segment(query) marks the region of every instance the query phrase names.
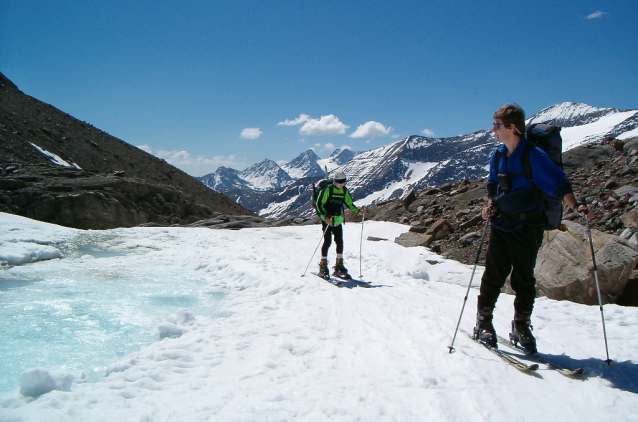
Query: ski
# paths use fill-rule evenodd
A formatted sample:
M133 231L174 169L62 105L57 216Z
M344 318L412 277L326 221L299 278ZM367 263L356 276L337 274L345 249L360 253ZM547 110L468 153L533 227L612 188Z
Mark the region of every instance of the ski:
M340 280L332 278L333 277L327 278L325 278L321 276L317 273L315 272L311 272L311 274L337 287L342 287L342 284Z
M502 351L497 348L492 347L484 342L476 339L469 333L462 329L460 330L465 333L475 342L482 345L484 347L501 358L505 362L513 366L517 369L523 372L528 373L532 373L539 369L539 364L534 364L528 365L521 361L515 358L509 354Z
M352 278L349 274L345 276L335 273L334 272L332 276L340 280L347 281L349 281L365 285L368 285L372 283L370 282Z
M549 368L558 372L562 375L569 377L573 377L581 375L585 372L583 368L578 368L574 370L567 369L560 365L547 358L539 353L533 354L528 353L527 350L518 344L514 344L511 342L500 336L497 336L499 344L502 344L510 348L521 352L533 359L545 365Z

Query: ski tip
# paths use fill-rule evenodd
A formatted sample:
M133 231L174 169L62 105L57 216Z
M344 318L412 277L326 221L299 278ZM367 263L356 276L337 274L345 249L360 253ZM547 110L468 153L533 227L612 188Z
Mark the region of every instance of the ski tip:
M527 368L530 371L537 371L539 369L539 365L537 364L530 364L532 365L528 365Z
M455 348L453 346L449 346L447 347L449 350L449 354L453 354L451 353L455 352Z

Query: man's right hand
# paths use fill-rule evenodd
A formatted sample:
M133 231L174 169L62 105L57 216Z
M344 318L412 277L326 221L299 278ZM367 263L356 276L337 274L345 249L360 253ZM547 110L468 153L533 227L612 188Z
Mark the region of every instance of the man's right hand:
M333 217L326 216L324 219L325 222L329 225L331 224L332 218Z
M489 205L482 210L482 218L485 220L496 215L497 213L497 207L490 202Z

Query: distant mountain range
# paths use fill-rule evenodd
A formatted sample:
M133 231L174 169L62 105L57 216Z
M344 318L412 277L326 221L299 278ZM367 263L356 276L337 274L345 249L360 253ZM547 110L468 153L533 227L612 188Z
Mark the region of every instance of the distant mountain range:
M418 189L450 183L465 179L471 180L486 176L489 157L497 145L491 130L482 130L466 135L448 138L431 138L414 135L378 148L356 154L348 150L337 150L327 159L322 160L310 149L281 167L269 159L241 171L220 167L215 173L199 178L205 185L224 194L238 203L264 217L278 219L291 215L311 215L310 202L313 181L317 181L324 177L324 167L332 174L339 169L348 176L348 187L357 205L369 205L401 196L411 189ZM622 139L638 135L638 110L621 110L613 108L597 108L586 104L565 102L548 107L528 119L527 123L546 123L561 126L564 151L587 142L599 142L609 137Z
M239 190L252 190L261 193L267 191L282 189L301 179L308 178L323 178L327 168L329 172L346 163L354 157L355 153L347 149L336 149L331 156L323 160L310 148L291 161L281 166L271 160L267 159L244 170L240 171L225 167L219 167L216 172L197 178L204 184L215 191L224 193Z

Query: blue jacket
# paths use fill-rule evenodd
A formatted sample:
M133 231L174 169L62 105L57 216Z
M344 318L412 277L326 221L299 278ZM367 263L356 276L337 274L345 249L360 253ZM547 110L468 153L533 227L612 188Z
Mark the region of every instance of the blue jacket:
M501 151L498 166L495 162L495 149L490 158L490 167L487 185L487 196L492 198L494 203L500 211L513 214L523 213L532 210L542 210L542 204L536 200L532 185L523 171L521 163L521 157L528 140L523 136L516 148L508 158L505 144L500 145L497 150ZM561 169L553 163L547 154L539 148L530 148L530 163L532 171L532 180L544 195L552 195L562 199L567 193L573 193L571 183ZM519 229L525 225L538 226L543 226L543 223L532 224L528 222L503 218L496 215L492 220L493 226L503 231L509 232ZM497 173L506 174L521 174L510 178L511 189L506 192L502 190L498 182Z

